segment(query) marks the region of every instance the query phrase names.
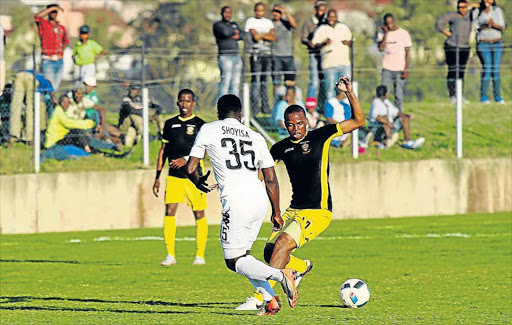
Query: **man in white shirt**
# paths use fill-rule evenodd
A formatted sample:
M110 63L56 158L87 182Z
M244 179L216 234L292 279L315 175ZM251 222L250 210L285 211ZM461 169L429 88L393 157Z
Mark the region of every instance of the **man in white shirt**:
M351 78L351 73L350 50L352 35L348 26L339 22L336 10L330 9L327 14L327 20L328 24L319 26L315 32L311 42L315 47L321 49L321 54L322 68L325 74L325 85L327 99L335 97L335 90L332 86L341 75Z
M376 96L371 104L369 116L369 127L376 137L378 137L381 130L385 133L385 138L382 142L385 147L388 148L395 144L399 136L398 132L403 129L404 137L404 142L403 147L407 149L416 149L421 147L425 140L423 137L416 140L410 140L410 122L414 117L413 115L405 114L402 112L389 101L389 93L385 85L379 85L376 90Z
M388 12L384 17L384 24L381 28L382 32L378 34L379 50L383 52L382 63L382 84L386 86L389 90L393 84L394 96L394 104L403 112L403 95L406 81L408 77L409 61L409 54L412 43L409 33L405 30L397 26L394 16Z
M251 38L253 43L250 60L251 66L251 92L250 101L254 116L261 113L266 114L270 113L269 99L267 82L270 77L272 65L271 50L271 43L276 41L273 22L269 19L265 18L266 10L266 5L260 2L254 6L255 17L248 18L245 25L245 32L251 33Z
M190 179L200 191L209 192L206 182L209 172L203 177L198 176L197 170L200 160L204 158L206 153L210 156L214 174L220 190L220 197L223 209L220 236L226 264L229 269L248 278L251 283L264 297L264 304L260 314L269 315L277 313L280 309L281 303L268 282L269 279L280 282L292 308L294 308L298 297L295 285L296 270L290 269L277 269L269 266L250 255L250 251L260 229L268 208L267 194L271 202L273 229L281 229L283 225L279 204L279 186L274 167L274 161L262 136L241 123L241 101L237 96L230 94L221 97L217 104L219 121L204 124L197 136L190 153L187 170ZM259 169L263 173L265 188L259 178Z

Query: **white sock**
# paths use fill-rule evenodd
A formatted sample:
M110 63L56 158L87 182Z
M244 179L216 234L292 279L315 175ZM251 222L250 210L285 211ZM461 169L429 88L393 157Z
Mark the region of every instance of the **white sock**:
M283 281L283 275L281 270L269 266L262 262L256 259L252 255L248 255L238 259L235 265L235 268L237 273L245 276L250 279L267 281L270 279L279 282Z
M274 293L273 289L268 281L256 280L250 278L248 279L258 292L262 294L264 302L265 301L270 301L275 295L275 291Z

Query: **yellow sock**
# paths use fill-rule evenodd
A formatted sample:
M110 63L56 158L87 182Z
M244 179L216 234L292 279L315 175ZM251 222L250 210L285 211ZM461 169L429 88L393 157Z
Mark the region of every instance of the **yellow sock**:
M196 221L196 241L197 245L196 256L198 256L204 259L205 255L205 250L208 232L208 227L207 222L205 216L204 218L197 220Z
M287 268L291 268L295 270L299 273L305 272L307 268L307 264L305 261L298 258L292 255L290 255L290 259L289 263L284 267ZM260 301L262 302L263 300L262 294L256 291L254 293L254 297ZM270 280L268 281L272 288L276 285L276 281Z
M167 251L167 254L175 257L175 243L176 229L176 225L175 216L165 216L164 219L164 238Z

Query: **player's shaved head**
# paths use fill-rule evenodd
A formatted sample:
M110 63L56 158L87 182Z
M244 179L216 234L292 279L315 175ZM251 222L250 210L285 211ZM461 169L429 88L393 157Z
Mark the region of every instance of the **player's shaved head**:
M296 105L295 104L287 107L284 113L284 118L286 122L288 116L291 114L296 113L301 113L301 111L304 115L304 117L306 116L304 108L300 107L302 106Z
M180 99L182 95L187 94L191 95L194 102L196 101L196 97L194 92L190 89L186 88L180 90L177 97Z
M241 110L242 106L240 99L235 95L231 94L227 94L220 97L217 103L218 117L221 120L230 117L238 118L241 114Z

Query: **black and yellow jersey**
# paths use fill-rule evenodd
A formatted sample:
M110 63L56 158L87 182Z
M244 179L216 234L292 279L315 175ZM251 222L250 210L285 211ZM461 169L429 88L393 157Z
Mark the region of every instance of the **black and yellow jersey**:
M174 159L182 157L188 156L193 145L197 134L199 130L205 122L200 118L194 115L187 118L183 118L178 115L166 121L163 131L162 142L166 143L164 154L164 163L166 158L169 162ZM188 178L184 167L177 169L169 168L169 175L180 178Z
M330 124L313 131L309 131L303 139L295 142L291 137L284 139L274 145L270 151L275 161L284 161L292 187L292 199L290 207L297 209L327 209L332 211L332 204L330 190L328 181L329 167L328 155L329 151L330 141L335 137L343 134L338 124Z

